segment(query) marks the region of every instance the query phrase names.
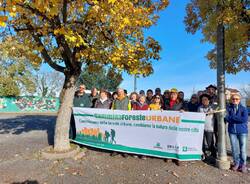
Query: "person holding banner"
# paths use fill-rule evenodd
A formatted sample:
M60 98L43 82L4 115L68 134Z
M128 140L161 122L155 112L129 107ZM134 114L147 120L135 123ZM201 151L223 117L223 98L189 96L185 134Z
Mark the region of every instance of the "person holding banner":
M246 173L248 173L246 163L247 165L247 150L248 130L248 113L247 108L240 104L240 95L236 94L235 94L231 96L231 102L227 108L227 113L225 119L228 124L228 131L231 144L233 158L234 164L231 169L234 171L240 170L241 172Z
M191 97L190 101L187 103L186 110L189 112L197 112L199 105L198 100L198 96L195 94L194 93Z
M100 91L100 96L96 101L94 105L94 108L109 109L111 108L112 101L108 98L108 92L106 90L102 89Z
M132 107L135 103L137 103L138 98L138 94L136 92L132 92L130 95L130 102Z
M155 95L153 98L153 103L150 104L149 107L150 110L161 110L162 109L162 105L163 101L161 97L159 95Z
M115 110L131 110L131 104L127 96L125 95L124 90L125 89L119 88L117 90L117 98L115 99L114 100L112 104L112 109Z
M132 110L149 110L149 106L146 102L146 97L143 95L139 95L139 98L137 102L133 105ZM146 160L146 156L140 156L141 159Z
M170 91L170 99L167 101L165 101L164 110L170 110L179 111L183 109L183 105L181 101L178 98L178 90L176 88L172 88Z
M112 105L112 109L115 110L131 110L131 104L128 97L125 95L124 90L125 89L119 88L117 90L117 98L113 100ZM111 156L115 156L119 154L117 152L113 152L112 151ZM128 157L128 154L124 153L123 152L123 157Z
M178 98L178 90L176 88L172 88L170 91L170 99L167 101L165 101L164 108L164 110L177 111L183 111L183 105ZM182 166L181 161L173 159L172 161L176 163L175 164L178 166ZM169 159L165 159L166 161Z
M201 112L206 114L206 116L204 128L204 133L202 150L203 152L203 158L206 159L208 158L208 155L206 154L206 150L210 151L211 155L215 160L216 156L216 153L214 135L214 120L215 116L214 113L215 107L211 104L210 103L210 95L208 94L203 94L200 96L200 100L202 104L198 109L198 112Z
M79 88L75 93L75 95L73 101L73 107L89 107L89 109L92 105L92 102L90 96L84 92L86 88L84 84L80 84L79 87ZM70 126L70 137L71 139L75 139L76 135L75 119L74 118L73 114L71 115Z
M139 98L137 102L133 104L132 109L133 110L149 110L149 107L147 103L146 102L146 97L143 95L139 95Z
M146 102L149 106L152 102L153 104L153 90L152 89L148 89L147 91Z

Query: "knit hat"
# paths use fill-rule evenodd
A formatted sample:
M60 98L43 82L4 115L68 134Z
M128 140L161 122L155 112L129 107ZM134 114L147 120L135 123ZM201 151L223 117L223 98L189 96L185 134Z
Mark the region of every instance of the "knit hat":
M172 88L170 91L170 93L178 93L178 90L176 88Z

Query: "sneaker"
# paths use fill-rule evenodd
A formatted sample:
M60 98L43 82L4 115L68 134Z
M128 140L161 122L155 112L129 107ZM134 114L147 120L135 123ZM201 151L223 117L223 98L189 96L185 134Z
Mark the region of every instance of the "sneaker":
M201 160L204 161L206 158L205 154L202 154L201 156Z
M113 152L109 155L113 157L118 155L118 153L117 152Z
M231 170L236 171L239 169L239 165L235 164L237 165L232 166L231 169Z
M123 157L126 158L130 155L127 154L126 153L122 154Z
M170 160L172 159L164 159L164 162L168 162L167 163L172 161Z
M140 159L145 160L147 159L146 156L140 156Z
M242 165L240 171L243 173L247 173L248 171L247 166L246 165Z
M173 162L178 166L182 166L182 164L183 166L182 161L176 160L174 158Z

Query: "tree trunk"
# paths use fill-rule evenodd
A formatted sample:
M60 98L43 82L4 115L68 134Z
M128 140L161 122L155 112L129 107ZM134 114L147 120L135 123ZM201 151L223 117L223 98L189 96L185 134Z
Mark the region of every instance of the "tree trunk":
M71 117L73 102L74 95L75 91L76 80L78 79L79 75L80 74L76 74L72 75L66 75L64 85L62 91L63 92L61 104L59 109L57 118L56 123L55 133L54 140L54 151L59 151L57 152L65 151L70 149L69 132L70 121Z

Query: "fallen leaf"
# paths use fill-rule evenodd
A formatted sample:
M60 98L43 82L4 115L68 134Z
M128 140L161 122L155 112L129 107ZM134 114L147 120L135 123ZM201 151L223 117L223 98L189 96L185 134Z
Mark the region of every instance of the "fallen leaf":
M179 178L179 175L175 172L173 170L172 174L176 177Z

